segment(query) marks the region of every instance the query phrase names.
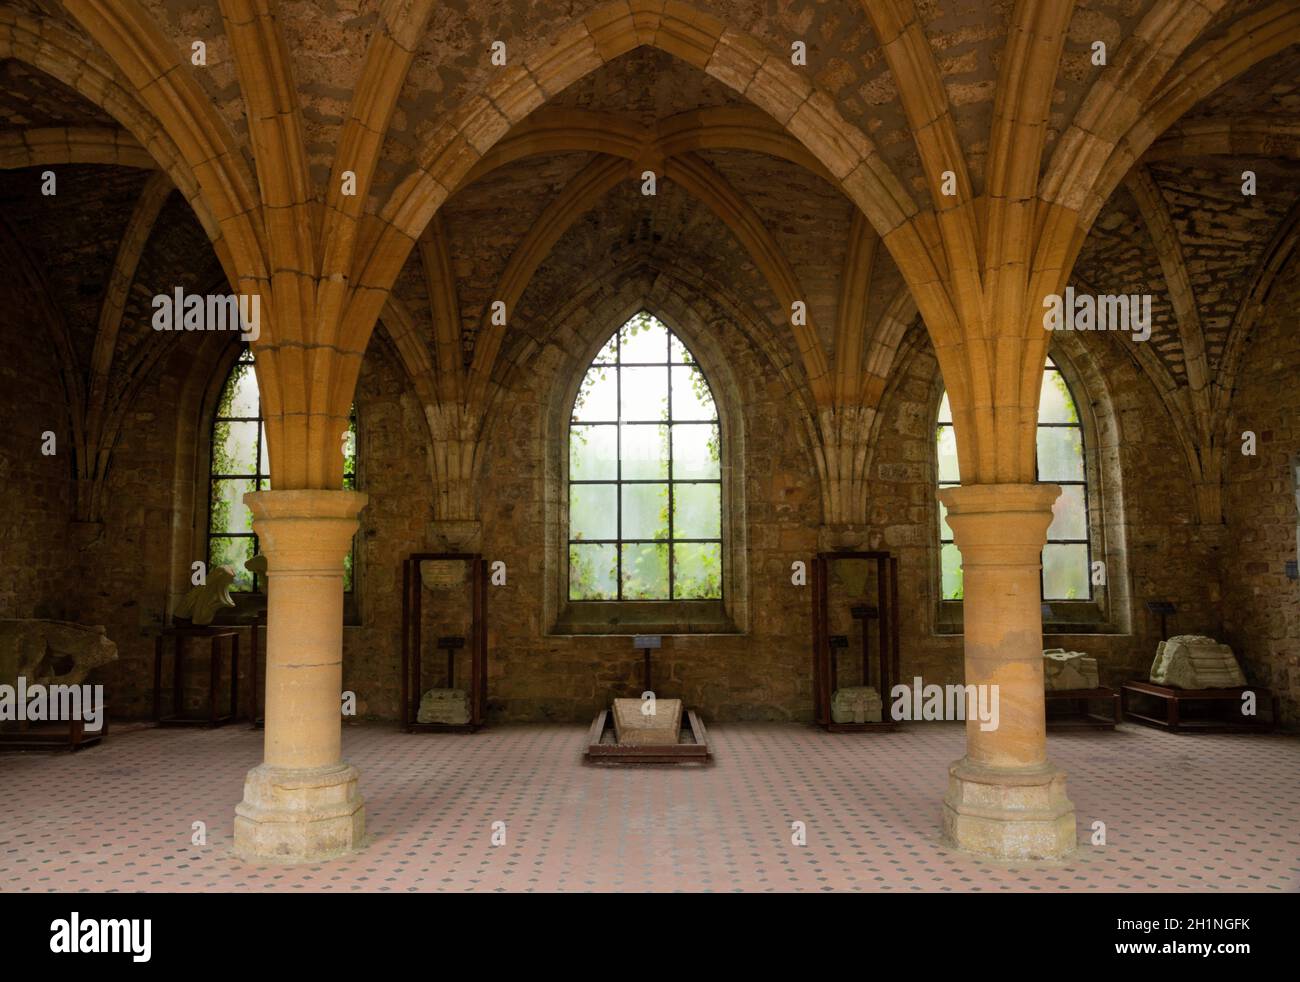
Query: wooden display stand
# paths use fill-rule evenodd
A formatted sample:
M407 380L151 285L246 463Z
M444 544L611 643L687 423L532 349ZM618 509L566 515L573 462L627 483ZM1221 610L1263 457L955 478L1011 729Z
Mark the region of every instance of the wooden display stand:
M1280 710L1279 699L1269 689L1257 686L1208 689L1180 689L1148 681L1133 681L1124 683L1121 690L1122 708L1125 719L1174 732L1272 732L1276 727ZM1272 711L1269 719L1245 717L1240 714L1241 698L1246 691L1255 693L1257 708L1267 703ZM1154 715L1136 710L1134 704L1149 703L1152 699L1162 703L1163 715ZM1187 709L1192 709L1192 718L1188 718Z
M897 722L889 718L889 694L891 685L900 676L899 657L897 559L886 551L854 551L850 552L818 552L812 564L814 720L829 732L888 732L897 729ZM852 617L861 622L863 652L861 685L872 686L869 622L875 621L878 629L875 684L882 701L882 722L835 723L831 713L833 696L838 684L838 660L832 651L832 637L829 632L829 593L830 563L841 560L868 560L876 563L877 604L873 606L860 604L851 608Z
M618 744L610 710L602 710L595 719L589 731L584 759L589 763L605 765L612 764L709 764L712 758L704 725L695 710L684 710L679 742L675 745L643 746L624 746Z
M619 745L612 712L609 708L599 712L591 725L583 758L586 763L605 765L662 764L676 765L693 764L707 765L713 761L705 726L697 712L684 706L677 744L637 746ZM655 644L637 645L643 648L643 692L652 692L652 651L658 647L658 638L654 637Z
M250 707L248 715L251 729L261 729L264 725L264 717L261 711L261 688L259 672L260 666L260 651L259 640L260 630L267 625L267 611L258 611L250 625L251 689Z
M107 700L102 707L102 725L98 731L87 731L84 720L24 722L15 723L15 729L0 733L0 752L19 751L57 751L66 750L71 752L97 744L108 734L109 726Z
M238 716L238 686L239 630L233 627L177 625L163 629L155 639L153 718L161 726L198 726L217 727L233 721ZM210 640L208 711L207 717L184 716L183 712L184 700L183 685L185 642L193 638ZM164 651L164 638L174 638L173 682L171 715L163 717L161 701ZM218 713L217 694L223 645L222 640L229 643L223 647L229 655L231 672L228 713Z
M1045 701L1047 709L1046 726L1049 731L1063 731L1083 729L1113 730L1122 718L1120 693L1108 687L1100 686L1095 688L1051 691L1045 692ZM1091 703L1102 702L1109 708L1109 716L1092 712ZM1050 711L1056 705L1061 705L1067 711L1053 715Z
M403 562L403 598L401 678L401 729L405 732L474 732L485 726L487 690L487 598L488 564L478 553L412 553ZM454 651L461 646L468 647L470 654L470 718L467 724L420 723L417 718L422 694L422 604L423 584L419 565L424 561L461 562L468 568L466 577L471 587L471 626L469 639L440 638L438 647L448 652L448 687L454 687Z

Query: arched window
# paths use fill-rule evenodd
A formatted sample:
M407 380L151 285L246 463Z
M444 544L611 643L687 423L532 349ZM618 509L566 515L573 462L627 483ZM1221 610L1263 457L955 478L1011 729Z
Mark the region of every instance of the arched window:
M247 570L244 563L257 553L257 540L252 528L252 514L243 501L244 493L272 489L265 430L260 411L260 397L251 348L245 346L226 379L219 398L213 423L211 445L208 528L208 566L229 565L236 571L234 591L260 593L266 588L259 576ZM344 465L343 490L354 490L356 486L356 414L354 405L351 413L348 437L343 442ZM352 590L354 550L345 557L345 590Z
M1059 368L1050 358L1044 371L1037 428L1037 480L1061 485L1062 493L1053 506L1053 516L1042 555L1042 599L1047 600L1093 600L1090 571L1090 528L1084 431L1075 399ZM960 485L956 440L947 393L941 400L937 426L938 487L942 488ZM963 595L962 559L946 519L946 509L939 503L940 562L943 600L961 600Z
M587 371L572 408L569 427L568 596L571 601L648 600L722 600L723 585L721 435L718 415L708 382L692 354L662 322L643 311L625 322L600 350Z

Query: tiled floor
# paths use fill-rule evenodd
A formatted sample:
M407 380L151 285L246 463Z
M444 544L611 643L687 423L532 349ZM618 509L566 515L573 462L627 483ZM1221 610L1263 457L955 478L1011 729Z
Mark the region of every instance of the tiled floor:
M232 817L246 770L260 761L261 733L234 726L215 731L143 729L111 735L104 745L72 755L0 755L0 891L348 891L828 891L1294 891L1300 888L1300 738L1275 736L1177 736L1128 725L1113 733L1052 735L1050 754L1066 771L1083 844L1076 860L1058 866L1002 866L975 861L942 847L937 833L947 764L963 752L961 725L913 724L896 735L830 735L792 724L711 726L717 763L707 770L592 768L579 763L586 728L573 726L500 726L475 735L402 735L390 726L356 726L345 729L345 756L360 768L371 842L354 857L318 865L248 865L230 854ZM1105 822L1105 846L1087 844L1095 821ZM196 820L207 825L207 846L190 844ZM791 824L806 823L807 845L793 846ZM505 845L492 845L495 822L505 822Z

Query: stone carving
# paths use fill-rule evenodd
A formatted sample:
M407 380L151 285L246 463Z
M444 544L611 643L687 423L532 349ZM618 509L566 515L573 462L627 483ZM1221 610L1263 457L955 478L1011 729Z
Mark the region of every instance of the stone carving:
M468 724L470 720L470 700L467 690L457 689L435 688L429 690L422 696L417 716L417 722L450 725L461 725Z
M1098 667L1096 659L1079 652L1068 652L1060 648L1043 650L1044 679L1046 691L1058 691L1096 688L1100 686Z
M245 561L244 565L246 570L262 576L266 576L268 569L268 562L267 557L263 554L258 554Z
M683 710L681 699L655 699L655 714L647 715L642 712L642 700L633 698L613 699L613 718L617 741L620 746L658 746L678 744Z
M210 625L217 611L223 607L233 608L235 604L228 591L235 579L234 569L226 564L209 569L204 585L193 587L179 602L174 612L175 619L184 619L195 625L202 626Z
M1177 688L1202 689L1245 687L1247 682L1229 646L1222 644L1207 636L1180 635L1161 642L1150 672L1150 681Z
M0 623L0 684L15 684L20 676L26 678L28 685L81 685L92 670L117 659L118 653L115 643L107 639L104 626L89 626L61 621L34 619L2 619Z
M831 712L832 721L836 723L861 723L882 721L882 699L874 687L862 686L838 687L833 694Z

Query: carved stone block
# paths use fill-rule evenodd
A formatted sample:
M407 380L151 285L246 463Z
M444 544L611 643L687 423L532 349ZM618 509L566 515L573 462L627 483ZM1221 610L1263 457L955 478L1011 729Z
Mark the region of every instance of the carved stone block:
M1206 636L1180 635L1161 642L1151 669L1150 678L1152 682L1178 688L1197 689L1230 688L1246 686L1247 682L1229 646L1221 644Z
M655 713L651 715L643 712L641 699L624 698L613 700L613 717L617 741L620 746L653 746L674 745L678 743L683 710L681 699L656 699L654 703Z
M26 678L28 685L80 685L92 670L117 659L118 653L115 643L107 639L104 626L88 626L62 621L35 619L2 619L0 623L0 684L15 684L20 676Z
M1098 688L1100 684L1097 660L1080 652L1068 652L1063 649L1048 649L1043 651L1044 682L1046 691L1057 691Z
M881 697L873 686L838 687L833 694L831 712L832 721L836 723L852 723L881 722L883 709Z
M429 690L422 696L417 716L418 723L431 723L449 725L464 725L470 722L470 700L467 690L435 688Z

